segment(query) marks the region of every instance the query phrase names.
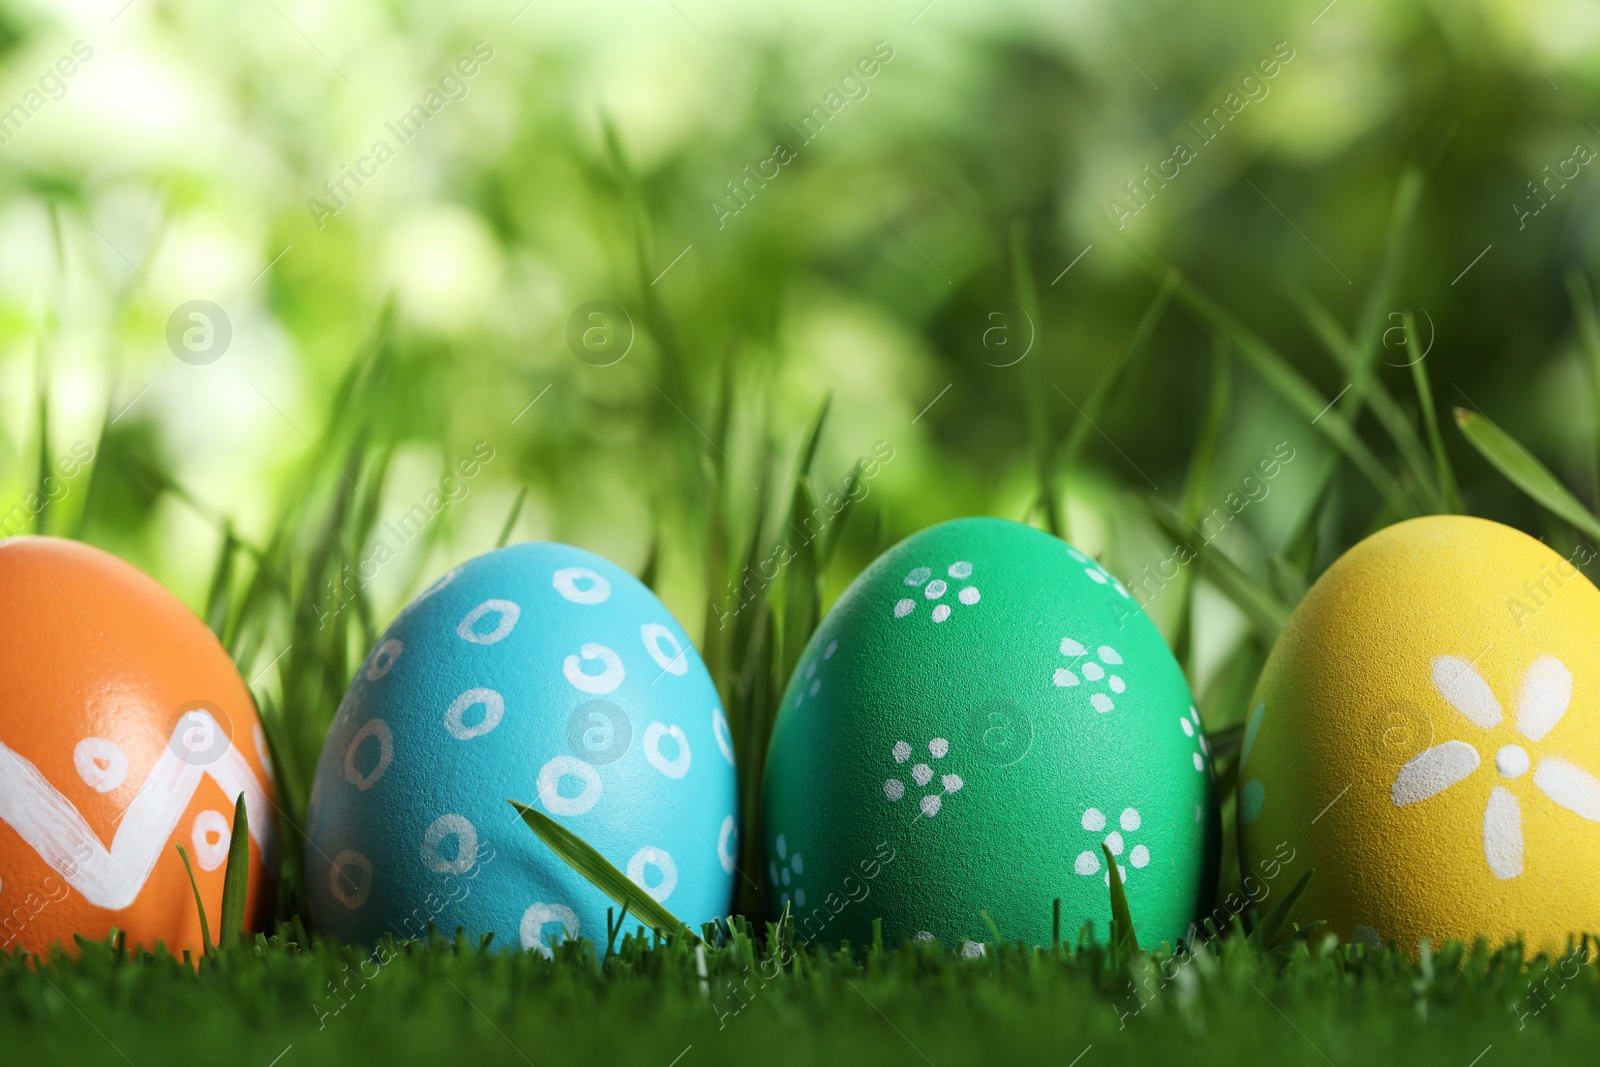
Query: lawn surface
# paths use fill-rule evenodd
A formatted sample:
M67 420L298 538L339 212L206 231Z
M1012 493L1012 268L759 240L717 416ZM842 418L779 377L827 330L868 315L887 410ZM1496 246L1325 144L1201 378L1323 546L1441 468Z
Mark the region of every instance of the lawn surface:
M1600 1037L1596 968L1572 957L1522 968L1518 955L1450 947L1422 962L1322 940L1267 954L1237 934L1186 959L1135 954L1120 964L1099 949L1080 952L987 947L983 957L968 960L934 945L843 954L810 949L783 965L744 938L706 952L706 980L699 979L694 950L628 938L600 966L589 943L560 946L554 959L443 941L362 952L262 939L191 969L169 957L130 958L101 945L89 946L80 960L37 965L12 956L0 969L0 1034L10 1063L136 1064L223 1063L300 1065L369 1062L700 1065L813 1063L956 1064L1032 1061L1091 1066L1111 1063L1328 1064L1400 1063L1468 1067L1473 1064L1590 1062Z

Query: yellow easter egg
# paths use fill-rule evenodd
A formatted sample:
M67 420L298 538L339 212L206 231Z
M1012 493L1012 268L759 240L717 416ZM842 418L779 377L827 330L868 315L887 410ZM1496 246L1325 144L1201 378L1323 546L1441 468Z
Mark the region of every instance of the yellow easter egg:
M1497 946L1520 936L1530 951L1561 952L1571 934L1600 930L1600 635L1600 593L1573 564L1542 543L1503 525L1467 516L1412 519L1380 531L1352 548L1329 568L1297 607L1267 661L1248 717L1241 752L1239 816L1241 862L1264 910L1312 865L1317 871L1295 918L1323 918L1345 940L1396 944L1415 956L1420 941L1488 939Z

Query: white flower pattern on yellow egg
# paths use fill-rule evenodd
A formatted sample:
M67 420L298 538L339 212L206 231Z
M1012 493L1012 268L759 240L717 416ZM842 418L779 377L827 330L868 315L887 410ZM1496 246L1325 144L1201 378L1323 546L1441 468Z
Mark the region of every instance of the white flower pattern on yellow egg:
M1460 782L1477 770L1482 761L1477 747L1463 740L1450 740L1426 749L1401 767L1391 788L1391 800L1397 808L1424 801ZM1524 672L1516 713L1517 731L1529 742L1541 742L1564 717L1572 697L1572 674L1560 659L1544 655ZM1469 661L1443 654L1433 658L1431 676L1435 691L1471 724L1486 731L1502 723L1502 709L1491 688ZM1502 784L1493 788L1485 808L1482 831L1485 861L1496 879L1517 878L1524 870L1521 806L1518 796ZM1553 802L1590 821L1600 822L1600 779L1557 756L1542 756L1533 770L1532 783ZM1492 757L1497 773L1508 782L1521 778L1532 767L1532 759L1521 744L1502 745Z

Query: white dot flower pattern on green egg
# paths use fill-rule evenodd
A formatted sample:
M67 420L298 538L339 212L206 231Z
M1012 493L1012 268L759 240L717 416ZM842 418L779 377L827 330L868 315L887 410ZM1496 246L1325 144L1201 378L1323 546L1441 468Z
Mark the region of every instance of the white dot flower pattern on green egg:
M769 861L770 885L777 890L780 904L788 906L792 900L795 907L804 908L807 904L806 892L802 880L805 870L803 855L797 850L791 852L785 835L780 833L775 840L775 857Z
M949 752L949 741L943 737L932 739L927 746L927 761L918 762L909 768L910 789L917 791L927 790L917 801L917 807L923 816L931 818L938 815L943 803L943 795L957 792L965 784L959 775L954 773L938 774L931 764L943 759ZM884 782L883 791L890 803L901 800L907 793L908 783L900 777L891 777ZM897 740L890 751L895 764L907 764L914 755L911 744Z
M808 697L814 697L820 692L822 681L817 676L818 667L833 656L837 650L837 642L833 641L819 653L813 653L808 660L803 660L797 671L804 671L796 674L804 683L794 688L793 704L798 706Z
M1084 573L1089 579L1097 584L1108 585L1112 588L1124 599L1129 599L1130 595L1125 587L1101 565L1075 548L1068 547L1068 554L1077 562L1083 565Z
M1147 867L1150 861L1150 851L1145 844L1130 844L1124 835L1131 835L1140 829L1142 822L1140 814L1135 808L1124 808L1118 818L1117 827L1104 834L1093 848L1080 852L1074 864L1074 871L1082 877L1101 872L1103 854L1098 845L1103 844L1116 859L1120 879L1126 886L1128 879L1128 864L1137 870ZM1093 835L1099 835L1108 828L1107 816L1097 808L1090 808L1083 813L1080 820L1083 829ZM1108 887L1111 878L1107 869L1103 880Z
M453 570L413 600L383 635L350 686L327 738L311 791L306 859L312 911L320 928L343 940L365 944L388 933L407 939L462 927L472 938L495 933L494 945L551 954L555 943L601 931L611 901L560 861L514 816L508 797L533 805L577 832L646 893L691 925L727 914L738 846L734 752L714 686L692 645L658 599L632 576L593 554L559 544L536 544L499 549Z
M934 623L941 623L950 618L956 607L977 605L982 596L975 584L964 584L973 574L973 565L966 561L958 561L948 565L945 571L949 578L948 582L943 578L934 578L932 569L926 566L915 567L905 576L904 585L920 589L922 598L933 603L927 617ZM895 618L908 618L918 609L916 596L905 596L896 601L892 610ZM953 598L945 597L954 589ZM959 603L952 606L951 599Z
M1203 729L1181 671L1157 630L1119 581L1087 555L1040 531L1002 519L963 519L930 528L891 548L851 584L822 622L797 663L774 726L764 782L767 896L773 917L789 908L799 941L867 943L878 917L888 944L925 936L978 951L992 935L981 914L986 911L1007 939L1048 942L1056 897L1069 930L1091 921L1103 939L1109 914L1103 843L1119 863L1140 932L1171 941L1183 936L1214 881L1218 842L1215 789ZM794 842L805 839L803 904Z
M1061 655L1070 659L1068 666L1057 667L1052 674L1053 684L1061 688L1073 688L1085 684L1088 705L1095 711L1102 714L1112 711L1115 706L1114 697L1126 692L1126 683L1120 675L1107 672L1124 664L1121 655L1110 645L1100 645L1092 655L1083 644L1069 636L1061 638L1060 647Z
M1211 754L1209 742L1205 735L1197 707L1191 705L1187 714L1179 717L1179 727L1187 738L1194 742L1195 749L1192 755L1192 761L1195 772L1209 773L1214 779L1215 773L1214 766L1211 761Z

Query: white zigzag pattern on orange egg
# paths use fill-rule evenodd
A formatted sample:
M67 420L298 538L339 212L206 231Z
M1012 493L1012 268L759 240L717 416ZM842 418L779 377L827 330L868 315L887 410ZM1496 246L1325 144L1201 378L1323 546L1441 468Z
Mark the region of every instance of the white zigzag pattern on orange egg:
M178 826L203 778L211 777L229 798L245 797L250 835L265 852L271 845L273 820L266 794L242 753L231 745L224 755L206 767L185 762L171 750L184 727L181 723L120 820L109 850L75 806L31 763L0 741L0 820L10 825L41 858L94 906L116 911L130 906L140 895L164 847ZM87 847L86 860L78 853Z

